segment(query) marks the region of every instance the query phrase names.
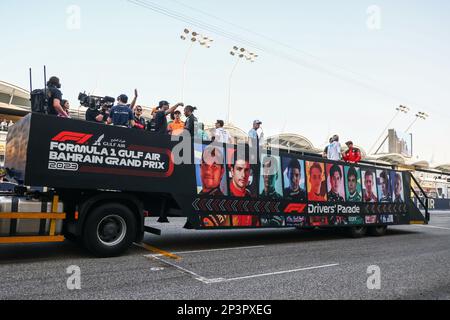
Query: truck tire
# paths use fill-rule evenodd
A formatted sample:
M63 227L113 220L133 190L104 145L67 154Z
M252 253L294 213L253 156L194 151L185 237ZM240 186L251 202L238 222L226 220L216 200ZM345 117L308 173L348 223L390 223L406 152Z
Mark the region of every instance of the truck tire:
M119 256L129 249L136 238L137 226L136 218L128 207L118 203L110 203L98 207L89 213L84 226L83 239L84 244L87 249L96 256L102 258Z
M367 229L368 228L360 226L362 227L352 227L348 228L348 232L350 236L350 237L355 238L361 238L365 236L367 232Z
M376 227L370 227L368 230L368 231L371 236L380 237L385 235L388 227L386 226L378 226Z

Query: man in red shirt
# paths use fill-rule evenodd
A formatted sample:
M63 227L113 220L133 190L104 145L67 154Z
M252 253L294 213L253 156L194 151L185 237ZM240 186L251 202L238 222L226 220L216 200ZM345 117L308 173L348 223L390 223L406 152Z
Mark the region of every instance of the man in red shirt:
M345 152L343 154L343 159L345 162L352 163L357 163L361 161L362 157L361 158L361 153L359 149L356 148L355 149L352 141L350 141L346 143L346 144L349 149Z

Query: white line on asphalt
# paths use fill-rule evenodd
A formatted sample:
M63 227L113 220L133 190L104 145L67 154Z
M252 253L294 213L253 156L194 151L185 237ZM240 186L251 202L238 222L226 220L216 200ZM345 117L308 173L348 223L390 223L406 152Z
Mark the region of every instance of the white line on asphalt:
M427 225L416 225L414 226L428 228L439 229L446 230L450 230L450 228L442 227Z
M155 259L165 264L173 267L179 270L192 276L197 280L205 284L210 284L228 282L263 277L279 275L297 272L305 271L314 270L333 267L339 266L339 264L332 264L302 268L290 270L275 272L260 274L251 275L226 279L227 278L218 278L212 279L204 277L192 271L175 264L167 261L159 257L161 255L147 255L146 257Z
M276 272L261 274L252 275L246 276L227 279L224 279L222 282L236 281L241 280L254 278L261 277L279 275L297 272L304 271L334 267L339 266L339 264L330 264L328 265L316 266L304 268Z
M194 272L177 265L167 261L160 258L155 255L149 255L145 257L150 257L156 259L161 262L170 266L174 267L179 270L192 276L197 280L204 283L208 284L209 282L209 280L199 275Z
M199 253L208 252L227 251L235 250L248 249L254 249L263 248L266 246L249 246L245 247L237 247L229 248L213 249L199 250L193 251L175 252L173 253L178 255L183 254Z
M215 252L228 251L246 249L257 249L264 248L267 246L249 246L245 247L236 247L228 248L212 249L200 250L190 251L174 252L172 253L176 255L189 254L202 253L211 252ZM161 254L150 254L149 257L159 257L164 256Z

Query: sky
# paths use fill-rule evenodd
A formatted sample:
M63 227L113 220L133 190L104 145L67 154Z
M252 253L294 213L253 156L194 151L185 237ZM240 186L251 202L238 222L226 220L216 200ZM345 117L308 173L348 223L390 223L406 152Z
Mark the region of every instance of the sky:
M338 1L268 0L264 1L162 0L117 0L44 0L38 1L2 0L0 4L2 40L0 44L0 79L25 88L29 87L28 68L33 67L34 87L42 87L43 77L42 66L46 64L49 76L56 75L61 78L63 97L70 100L73 110L78 106L77 95L81 92L117 97L121 92L132 96L135 88L139 90L139 105L153 106L163 99L174 104L181 101L184 86L184 103L198 106L197 116L203 123L213 123L218 119L227 119L230 75L237 58L228 54L233 46L243 47L259 55L256 62L239 61L231 81L231 122L247 132L256 118L262 121L266 136L289 132L305 136L317 147L324 147L330 135L339 134L342 142L350 140L368 151L396 112L395 108L402 104L411 108L411 113L397 116L391 127L403 132L414 121L416 112L423 111L431 116L425 121L419 121L412 127L414 159L430 161L436 165L450 162L449 141L450 103L450 2L442 0L421 1L349 0ZM215 39L210 49L195 44L185 64L189 43L179 38L185 28ZM186 65L186 77L183 83L183 65Z

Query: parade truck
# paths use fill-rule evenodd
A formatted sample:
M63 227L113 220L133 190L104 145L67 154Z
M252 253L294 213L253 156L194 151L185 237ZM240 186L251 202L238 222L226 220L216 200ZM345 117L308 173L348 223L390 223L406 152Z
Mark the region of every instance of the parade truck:
M352 164L327 160L315 155L261 146L257 143L222 144L183 137L179 138L143 131L33 113L28 115L10 129L7 138L5 164L9 182L18 184L12 192L3 192L0 198L0 244L76 241L97 257L110 257L122 254L134 243L141 243L146 232L161 235L161 229L145 225L146 217L157 217L159 223L167 223L173 217L186 217L185 228L199 230L262 228L293 228L302 229L325 228L341 228L354 237L362 237L366 235L383 236L390 225L427 224L429 220L426 199L420 200L424 210L419 210L412 199L415 192L411 187L414 178L410 172L369 163Z

